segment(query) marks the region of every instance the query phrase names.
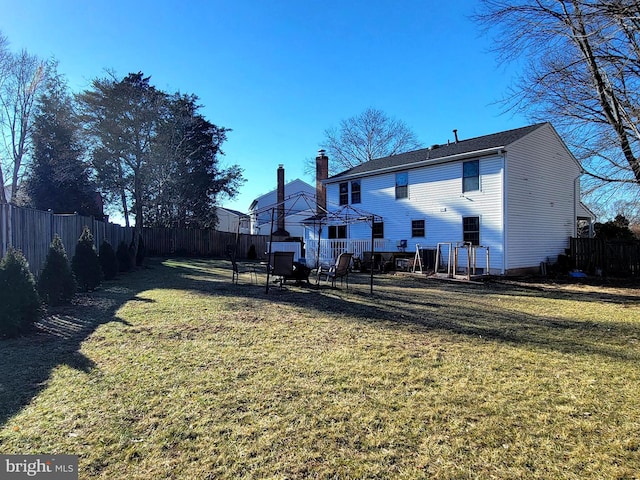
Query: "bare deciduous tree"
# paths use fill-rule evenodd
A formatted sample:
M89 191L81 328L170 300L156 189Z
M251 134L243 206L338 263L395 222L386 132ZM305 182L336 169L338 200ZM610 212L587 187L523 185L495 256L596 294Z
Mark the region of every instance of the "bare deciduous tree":
M570 145L589 176L587 180L588 192L599 192L608 197L609 202L617 198L632 196L637 198L640 180L640 4L637 0L482 0L482 11L474 17L489 31L497 31L495 50L502 62L523 61L523 70L505 100L505 106L525 113L534 120L552 121Z
M3 187L0 193L0 203L15 203L21 176L24 170L24 161L31 130L34 104L42 86L46 75L45 63L37 57L30 54L25 50L15 54L8 50L6 38L0 35L0 131L3 149L0 155L0 183L4 188L5 180L11 180L11 198L7 199Z
M0 32L0 93L8 75L8 70L10 54L8 48L8 41ZM5 192L5 182L4 167L7 162L5 160L5 152L0 151L0 203L7 203L7 200ZM0 128L3 123L3 116L0 110Z
M341 121L340 126L327 129L324 133L325 138L320 146L326 150L331 161L332 171L338 168L347 169L376 158L388 156L413 150L422 147L412 130L402 121L390 117L380 110L373 108L369 108L360 114Z

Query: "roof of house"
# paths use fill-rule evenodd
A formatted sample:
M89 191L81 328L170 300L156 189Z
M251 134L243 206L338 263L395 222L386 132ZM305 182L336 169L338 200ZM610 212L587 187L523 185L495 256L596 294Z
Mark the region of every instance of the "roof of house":
M356 166L333 176L328 179L329 183L340 178L373 173L380 170L393 169L417 163L432 161L438 163L450 157L504 147L516 141L548 123L548 122L528 126L492 134L440 145L435 145L431 147L405 153L374 159Z
M297 184L299 188L304 188L309 191L315 194L315 187L310 185L302 180L297 178L284 184L286 196L297 193L303 190L298 190L294 192L290 191L291 187ZM277 193L277 189L275 189L270 191L255 198L250 205L249 210L254 210L255 208L262 199L266 197Z
M217 207L220 209L224 210L240 217L248 217L248 214L235 210L229 208L223 207Z

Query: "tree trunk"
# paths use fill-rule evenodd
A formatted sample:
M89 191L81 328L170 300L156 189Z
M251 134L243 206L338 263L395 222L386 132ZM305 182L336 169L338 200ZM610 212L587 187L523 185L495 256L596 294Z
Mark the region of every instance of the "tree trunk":
M121 189L121 199L123 211L123 213L125 221L125 225L126 227L130 227L130 225L128 209L126 198L126 194L124 190L125 189Z
M7 200L5 192L4 183L4 174L3 174L1 166L0 167L0 204L4 204L8 203Z
M618 100L616 94L605 80L603 73L593 52L588 33L584 23L583 14L578 3L574 0L573 3L575 20L577 25L573 23L571 16L565 9L567 20L572 32L573 39L580 50L589 69L602 110L607 120L615 132L622 152L633 173L636 182L640 185L640 163L633 153L625 127L624 121L620 116L620 111L625 108Z

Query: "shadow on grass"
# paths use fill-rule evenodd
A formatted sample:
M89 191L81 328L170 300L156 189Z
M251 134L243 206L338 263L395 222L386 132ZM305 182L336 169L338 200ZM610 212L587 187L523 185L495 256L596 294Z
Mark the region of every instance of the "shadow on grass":
M0 426L5 423L31 401L46 386L52 371L58 366L67 365L72 368L87 372L95 367L94 362L80 352L81 343L94 332L100 325L111 322L129 323L117 317L116 312L126 302L136 298L136 291L123 287L119 283L129 283L124 276L120 280L105 282L101 289L91 294L79 294L75 296L71 305L53 308L49 310L44 318L36 324L33 332L29 335L17 338L0 340Z
M546 315L539 315L506 309L497 301L486 302L486 296L529 297L577 302L592 302L631 307L630 313L636 312L640 302L640 292L621 289L622 293L613 293L595 288L586 292L558 291L536 286L529 288L521 284L514 285L501 282L482 284L453 283L409 277L377 276L374 281L374 295L369 294L369 276L357 275L350 277L351 288L333 289L323 286L318 289L290 286L283 290L271 286L269 294L265 294L264 277L261 285L234 285L229 282L212 283L206 273L201 277L188 267L176 267L193 281L191 289L233 297L244 297L291 304L322 316L334 315L338 321L376 322L387 328L419 328L449 332L474 338L508 343L512 345L580 355L599 355L618 360L629 361L640 361L640 322L611 321L606 319L576 320ZM575 307L575 318L579 317L579 304Z
M375 278L374 295L369 294L369 275L353 275L350 279L350 289L315 288L288 286L282 291L275 286L265 293L265 275L260 275L261 283L254 285L247 284L249 277L241 277L239 286L232 283L230 262L223 260L174 260L164 263L159 259L150 259L149 268L136 271L104 285L100 290L88 295L78 295L71 306L52 311L46 319L38 325L38 333L27 337L0 341L0 426L23 408L46 386L51 373L57 366L66 365L86 372L94 368L94 363L80 352L82 344L99 326L111 322L129 323L117 316L118 309L129 301L150 302L137 294L155 288L186 290L230 298L239 309L244 305L259 305L261 301L293 305L311 315L335 317L337 322L351 321L378 324L383 328L395 329L416 328L452 333L482 340L504 342L512 345L582 355L599 355L623 361L636 361L640 359L640 322L580 321L510 311L501 307L499 302L481 302L487 294L514 296L530 296L570 300L638 305L640 295L599 293L579 294L531 289L506 284L482 285L443 283L408 277L380 276Z

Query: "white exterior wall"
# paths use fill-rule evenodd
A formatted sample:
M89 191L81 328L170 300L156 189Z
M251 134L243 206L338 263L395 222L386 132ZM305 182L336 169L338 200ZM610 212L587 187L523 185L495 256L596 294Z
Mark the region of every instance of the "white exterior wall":
M315 210L315 188L300 179L297 179L285 184L285 198L299 193L303 193L311 199L308 202L301 198L295 197L285 201L285 215L296 213L313 208ZM272 191L255 199L256 204L250 213L251 221L251 234L265 234L264 229L258 227L271 222L271 210L263 211L257 216L254 212L270 207L275 207L277 204L277 190ZM292 233L287 225L285 223L285 229Z
M461 242L463 238L462 218L468 216L480 216L480 244L490 247L491 271L501 272L503 268L503 191L502 187L503 161L501 156L480 158L480 191L462 193L462 160L409 170L409 198L395 200L395 172L361 178L362 202L352 206L384 217L384 237L393 243L403 239L407 240L407 252L414 252L418 243L423 248L434 248L438 242ZM357 223L349 226L349 238L370 238L371 232L368 224ZM411 220L425 220L425 237L411 238ZM339 183L327 184L327 204L337 204L339 199ZM483 251L479 256L477 266L485 267L485 256ZM466 264L466 256L461 256L460 264Z
M505 269L510 270L524 268L538 267L540 263L548 259L554 262L559 254L563 254L569 245L568 238L575 235L577 210L579 203L579 185L580 167L550 125L546 125L508 146L506 156L506 208L507 212L506 225L507 252Z
M232 232L234 233L238 231L239 216L238 215L223 208L219 208L215 211L218 217L218 223L216 227L217 230L223 232Z
M285 219L285 228L289 233L291 237L299 237L304 239L308 229L303 222L306 219L316 214L314 210L305 210L286 216ZM268 222L254 227L255 234L268 235L271 233L271 222L270 217ZM273 226L275 231L277 227L276 217L274 217L274 222Z

